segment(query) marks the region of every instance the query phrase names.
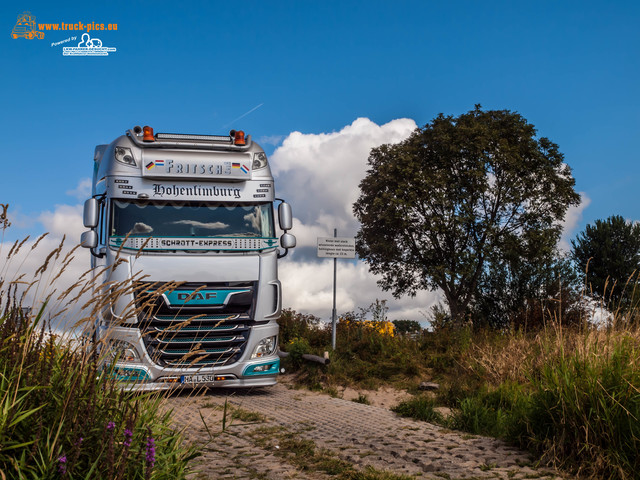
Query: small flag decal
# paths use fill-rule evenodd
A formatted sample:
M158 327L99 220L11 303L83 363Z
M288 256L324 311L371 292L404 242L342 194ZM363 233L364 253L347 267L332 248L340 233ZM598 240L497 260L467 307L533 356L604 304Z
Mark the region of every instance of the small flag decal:
M232 168L240 168L240 163L232 163Z
M155 166L164 166L164 160L155 160Z
M249 171L248 167L246 165L242 165L241 170L243 173L247 174Z
M146 165L146 169L149 170L153 169L155 165L154 162L151 162Z

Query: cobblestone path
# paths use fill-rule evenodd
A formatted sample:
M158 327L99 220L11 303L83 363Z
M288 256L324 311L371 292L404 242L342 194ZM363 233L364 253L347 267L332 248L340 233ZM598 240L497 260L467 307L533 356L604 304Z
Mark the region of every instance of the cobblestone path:
M169 399L177 425L185 427L189 440L203 445L203 456L198 460L200 472L193 475L193 479L323 479L332 477L324 473L304 471L296 467L277 451L279 447L271 442L258 441L270 427L314 442L317 447L326 449L360 469L370 466L376 469L422 479L518 479L539 478L554 479L563 477L551 470L534 467L532 457L497 440L455 432L426 423L400 417L387 409L353 402L307 391L289 389L286 385L279 384L273 387L253 390L211 390L203 394L191 396L177 395ZM229 401L230 407L263 414L263 421L228 420L222 433L223 404Z

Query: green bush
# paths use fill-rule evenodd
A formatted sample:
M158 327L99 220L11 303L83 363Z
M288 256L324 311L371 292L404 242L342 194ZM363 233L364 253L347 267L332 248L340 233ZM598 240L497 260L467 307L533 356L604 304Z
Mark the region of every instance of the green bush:
M286 346L286 350L289 354L288 360L291 366L295 369L299 369L302 365L304 361L302 355L311 353L311 348L306 338L296 337L288 342Z
M284 309L278 320L279 328L279 340L281 349L286 350L288 344L297 338L305 338L313 347L323 347L330 342L330 331L321 323L319 318L312 315L307 315L299 313L291 309Z
M485 388L460 401L459 406L448 420L448 425L452 428L462 430L470 433L485 435L502 438L517 443L522 443L527 434L525 418L530 404L529 395L522 386L509 382L501 385L497 388Z
M404 382L417 376L424 370L423 363L423 357L415 340L405 337L396 337L371 329L357 322L353 322L348 325L338 325L337 338L337 347L332 357L332 361L328 368L328 372L338 383L345 384L353 383L364 388L376 388L382 383Z
M423 395L418 395L402 402L398 405L392 408L392 410L400 415L432 423L444 424L444 417L437 411L435 410L436 404L435 400Z
M297 338L308 335L311 326L315 323L312 317L300 314L290 309L283 309L282 313L278 320L279 328L279 338L281 345L285 345L295 338Z

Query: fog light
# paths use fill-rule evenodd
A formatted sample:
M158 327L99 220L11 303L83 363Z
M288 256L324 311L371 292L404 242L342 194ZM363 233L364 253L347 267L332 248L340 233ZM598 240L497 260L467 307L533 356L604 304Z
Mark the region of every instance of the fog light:
M274 353L277 347L277 336L273 336L264 338L258 343L253 352L251 356L251 359L259 358L270 355Z
M116 367L110 372L112 377L121 382L143 382L149 380L149 375L147 371L141 368Z
M263 364L253 365L246 367L243 373L244 376L265 375L274 375L279 373L280 361L278 360L277 360Z

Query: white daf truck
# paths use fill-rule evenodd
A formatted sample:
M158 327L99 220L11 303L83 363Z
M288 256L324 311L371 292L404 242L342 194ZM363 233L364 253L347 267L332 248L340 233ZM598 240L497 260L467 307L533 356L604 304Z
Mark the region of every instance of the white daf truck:
M81 245L91 250L97 291L113 296L98 318L94 340L100 345L102 358L111 363L115 377L136 389L161 389L195 385L230 387L268 386L274 384L279 371L277 319L281 311L281 286L277 274L277 260L295 246L295 237L287 232L292 226L291 206L275 197L274 182L265 151L241 131L231 131L228 136L153 133L153 128L136 126L108 145L100 145L95 148L92 197L85 202L84 224L89 230L82 235ZM274 217L274 203L278 201L279 226L284 233L277 242Z

